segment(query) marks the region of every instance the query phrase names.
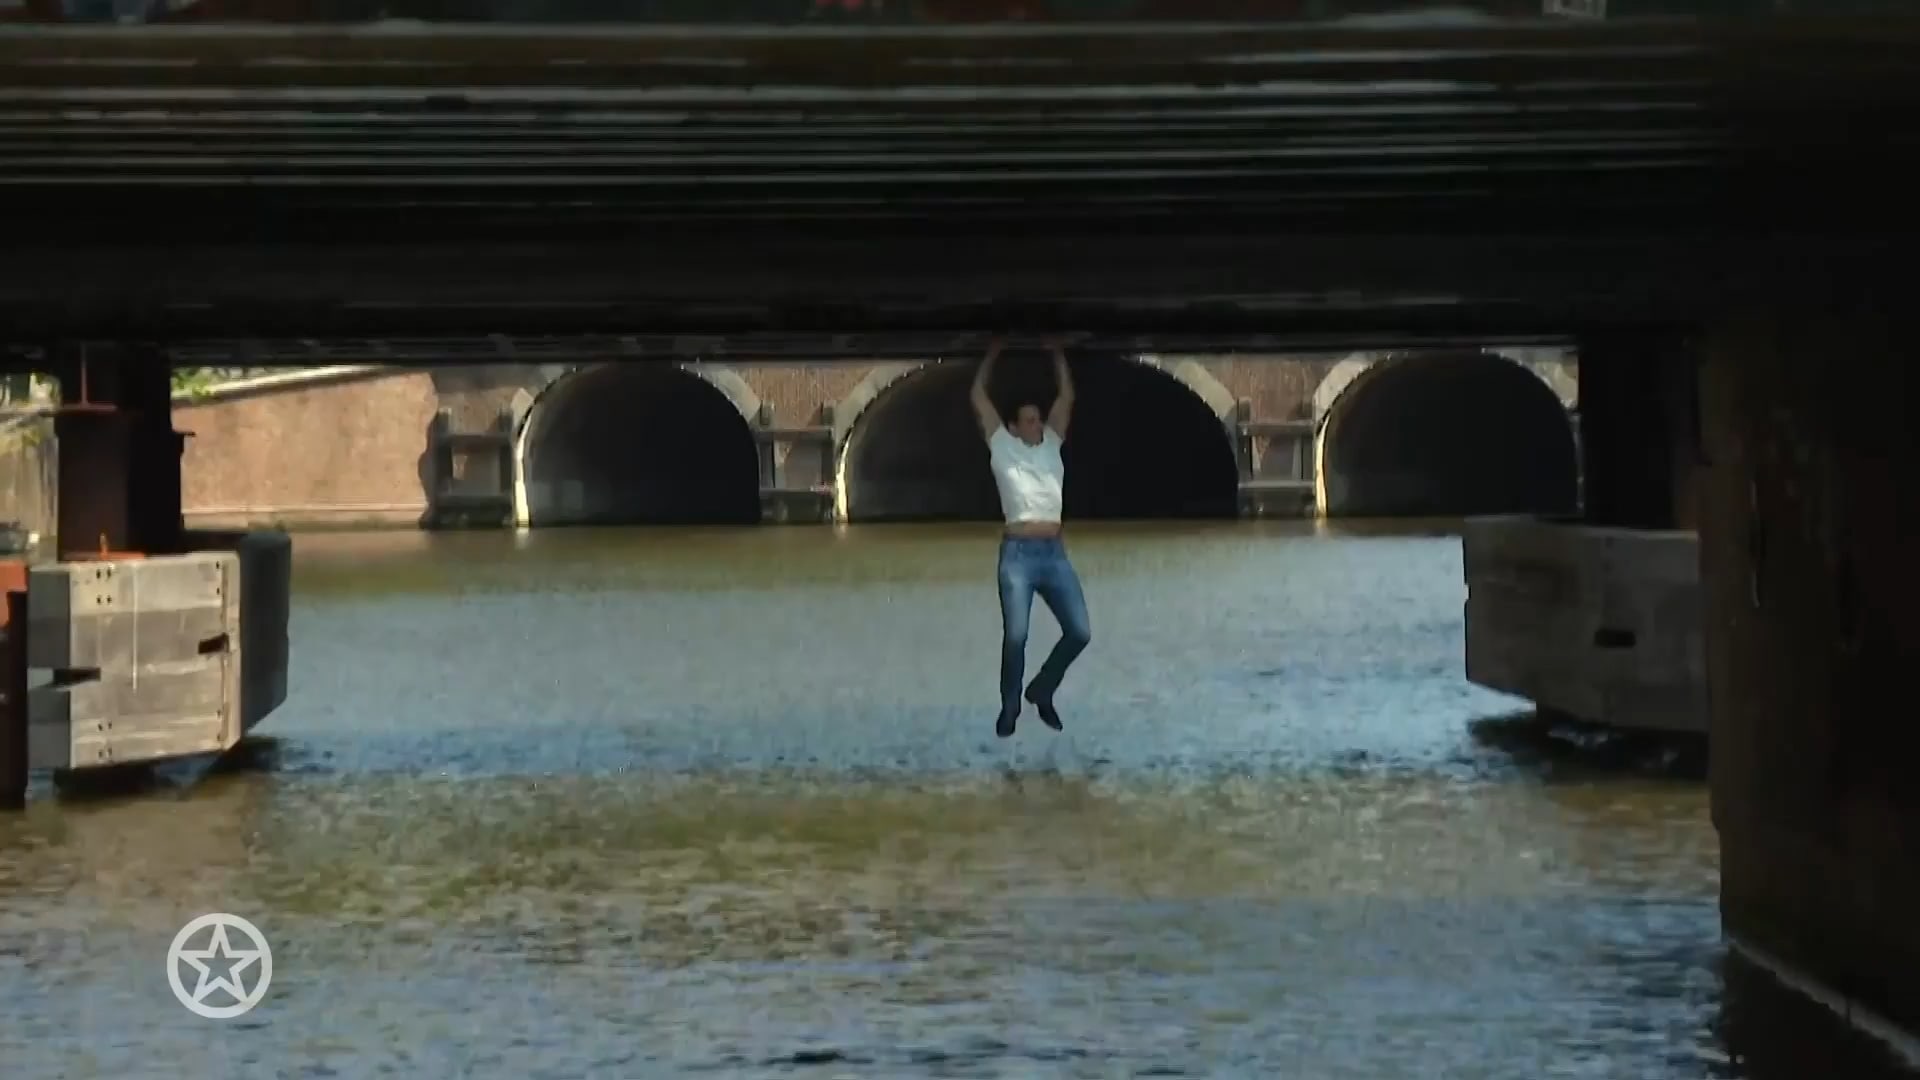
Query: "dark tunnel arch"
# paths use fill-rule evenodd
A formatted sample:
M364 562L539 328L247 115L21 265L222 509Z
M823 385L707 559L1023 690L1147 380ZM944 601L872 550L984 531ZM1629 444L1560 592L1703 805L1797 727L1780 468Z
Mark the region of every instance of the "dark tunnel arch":
M530 407L522 439L522 469L528 525L751 524L759 522L759 455L754 433L740 407L712 383L673 363L608 363L571 372L550 385Z
M1400 358L1381 362L1361 375L1330 407L1319 437L1323 513L1331 517L1459 516L1516 513L1555 515L1575 512L1578 498L1578 462L1574 427L1557 395L1527 368L1495 353L1463 352Z
M1096 355L1069 359L1078 401L1063 454L1067 469L1064 516L1071 519L1127 519L1233 517L1237 515L1238 467L1223 420L1203 398L1167 372L1124 356ZM1001 512L984 442L967 397L977 363L929 364L905 374L881 390L852 423L843 452L840 478L848 521L999 520ZM999 361L990 393L1004 416L1025 400L1047 408L1053 397L1052 366L1045 357L1010 354Z

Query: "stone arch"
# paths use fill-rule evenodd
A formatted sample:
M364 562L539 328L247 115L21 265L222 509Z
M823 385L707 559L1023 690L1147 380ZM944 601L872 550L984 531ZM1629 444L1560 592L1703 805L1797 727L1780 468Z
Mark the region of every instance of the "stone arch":
M758 424L761 407L761 399L742 375L731 367L704 361L678 363L679 369L703 380L724 396L734 407L737 413L751 426Z
M1552 390L1565 408L1573 410L1578 404L1578 385L1577 362L1571 350L1560 348L1501 348L1490 351L1526 368Z
M833 445L836 449L836 468L847 438L858 420L879 396L898 381L923 369L931 363L941 363L946 361L908 361L883 364L874 367L835 404L832 433Z
M1317 501L1323 516L1445 516L1513 513L1565 514L1577 508L1578 468L1574 429L1558 392L1532 367L1491 351L1465 351L1400 354L1351 367L1317 421ZM1333 375L1361 357L1337 364Z
M1079 518L1233 517L1237 512L1238 471L1228 424L1233 406L1231 394L1198 363L1106 354L1071 357L1079 404L1064 454L1068 463L1067 516ZM970 361L893 365L875 369L836 406L836 516L842 521L998 519L1000 505L987 465L986 449L968 402L968 385L977 366ZM1015 355L1002 359L993 391L1004 413L1017 401L1048 403L1053 395L1051 368L1042 358Z
M1484 349L1487 354L1501 357L1525 369L1541 381L1570 410L1577 402L1577 374L1569 369L1570 353L1561 349ZM1323 423L1343 394L1360 378L1378 364L1416 357L1418 353L1354 352L1341 359L1316 386L1312 400L1312 418L1316 424Z
M516 394L517 425L514 445L516 522L523 527L569 524L747 524L759 521L759 454L754 428L761 403L739 373L712 364L628 361L574 366L555 372L524 400Z
M1335 404L1354 382L1377 364L1388 358L1389 354L1360 352L1350 354L1335 364L1316 386L1312 399L1312 418L1317 426L1330 414Z
M1235 416L1236 400L1232 392L1197 359L1184 357L1161 357L1153 355L1135 356L1136 361L1164 372L1187 388L1210 409L1223 425L1231 424Z

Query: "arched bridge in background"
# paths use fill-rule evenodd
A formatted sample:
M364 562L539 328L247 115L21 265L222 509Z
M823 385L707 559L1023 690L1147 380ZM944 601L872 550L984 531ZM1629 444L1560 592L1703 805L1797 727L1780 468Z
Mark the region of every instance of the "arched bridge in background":
M1116 354L1079 355L1070 361L1079 401L1065 455L1069 470L1065 512L1070 519L1231 518L1248 511L1255 453L1283 455L1305 489L1300 510L1338 517L1444 516L1487 513L1568 514L1578 508L1578 462L1568 408L1575 394L1573 371L1559 356L1535 366L1489 351L1350 356L1332 364L1286 428L1294 434L1256 451L1237 423L1237 395L1201 361ZM763 492L774 485L779 447L756 448L755 422L762 405L746 374L722 364L694 363L621 376L613 364L562 375L531 401L520 435L521 524L745 523L760 520ZM968 394L973 361L880 364L821 412L833 418L802 451L817 454L814 484L831 488L831 519L852 522L998 519L1000 505ZM1004 416L1024 402L1047 407L1054 391L1046 357L1008 354L992 392Z
M1316 412L1317 504L1325 515L1335 517L1570 514L1578 507L1579 471L1576 436L1563 399L1548 378L1499 354L1479 350L1353 361L1333 371L1323 385L1329 399Z
M242 380L182 395L183 420L196 432L185 459L188 520L217 526L374 524L366 508L394 507L392 520L471 524L734 524L819 521L994 520L999 508L967 394L975 359L853 364L691 361L658 365L599 363L393 369L364 365ZM1576 506L1577 468L1569 409L1577 402L1577 361L1564 350L1462 351L1332 355L1176 356L1089 351L1071 357L1081 402L1068 446L1070 519L1265 516L1447 516L1473 512L1566 514ZM1012 350L993 389L1004 412L1025 400L1046 407L1054 390L1048 357Z
M735 373L691 364L646 366L607 364L574 370L555 379L534 396L515 434L516 466L520 483L515 516L530 526L579 524L757 524L761 515L759 455L752 426L759 413L758 400Z

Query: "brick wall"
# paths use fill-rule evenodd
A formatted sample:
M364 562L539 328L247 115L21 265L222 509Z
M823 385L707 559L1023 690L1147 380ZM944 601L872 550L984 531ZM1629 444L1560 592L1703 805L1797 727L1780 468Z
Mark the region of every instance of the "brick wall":
M183 506L190 524L218 527L264 524L388 524L417 522L425 510L426 433L438 406L432 377L424 372L408 372L240 394L214 401L175 407L175 427L189 433L183 463Z

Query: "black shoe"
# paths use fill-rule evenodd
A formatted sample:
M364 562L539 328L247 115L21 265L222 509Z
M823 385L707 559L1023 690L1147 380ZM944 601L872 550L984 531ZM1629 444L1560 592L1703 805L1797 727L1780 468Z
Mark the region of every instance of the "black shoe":
M1024 694L1025 699L1035 706L1043 723L1055 731L1063 731L1063 725L1058 712L1053 703L1051 695L1043 697L1037 696L1033 687L1029 686Z
M1015 732L1019 709L1003 707L997 720L995 729L997 736L1004 738L1011 737Z

